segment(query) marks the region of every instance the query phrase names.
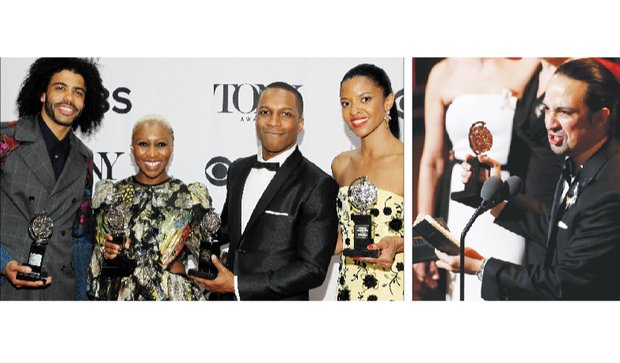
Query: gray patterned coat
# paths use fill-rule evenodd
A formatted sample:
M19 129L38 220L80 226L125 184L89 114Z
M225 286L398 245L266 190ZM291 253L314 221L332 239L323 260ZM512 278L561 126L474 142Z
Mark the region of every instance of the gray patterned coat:
M48 152L37 121L37 115L23 117L18 121L14 130L3 122L0 132L4 135L8 134L21 144L6 158L0 173L0 246L15 260L21 263L27 262L31 241L28 232L29 223L36 212L45 211L54 223L53 233L46 250L42 267L53 279L52 284L42 289L16 289L8 280L0 285L0 300L72 300L85 295L85 281L76 287L76 275L80 281L80 277L86 270L82 260L88 261L87 255L92 254L92 240L82 238L74 238L77 215L84 197L88 171L87 164L92 162L92 153L72 132L69 134L71 150L61 174L56 181Z

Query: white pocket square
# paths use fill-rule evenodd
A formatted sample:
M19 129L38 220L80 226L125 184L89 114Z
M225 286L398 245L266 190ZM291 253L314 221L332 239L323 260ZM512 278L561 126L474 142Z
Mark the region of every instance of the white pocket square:
M265 213L268 214L280 216L288 216L288 213L278 212L273 211L269 210L265 210Z
M568 228L566 224L562 221L560 220L558 223L558 227L562 229L566 229Z

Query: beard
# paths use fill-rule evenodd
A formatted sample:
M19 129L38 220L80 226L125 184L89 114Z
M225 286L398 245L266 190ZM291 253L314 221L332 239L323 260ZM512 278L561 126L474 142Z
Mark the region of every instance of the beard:
M76 110L74 117L69 120L62 120L56 117L55 110L55 105L57 105L46 99L44 107L47 115L49 116L51 120L57 124L67 127L71 127L76 119L80 116L82 110L79 110L72 104L69 105Z

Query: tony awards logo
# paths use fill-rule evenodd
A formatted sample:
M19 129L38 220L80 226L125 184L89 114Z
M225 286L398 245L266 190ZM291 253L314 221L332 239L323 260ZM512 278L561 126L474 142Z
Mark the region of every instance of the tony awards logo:
M369 250L368 245L373 244L373 228L372 217L369 213L371 207L375 205L377 201L377 187L371 183L365 175L354 180L348 188L348 198L353 208L357 210L360 214L352 214L351 218L354 223L354 244L353 249L343 249L343 255L350 257L369 257L376 258L380 255L378 250Z
M470 126L469 137L469 144L476 157L468 161L471 166L472 178L466 183L463 191L451 193L451 199L475 208L480 205L481 201L480 195L482 184L479 180L478 176L480 172L480 168L489 169L487 165L480 163L477 157L479 155L483 155L490 150L493 144L493 138L491 133L484 121L477 121Z
M47 244L52 235L54 226L51 218L44 212L40 212L35 214L29 225L29 235L33 241L30 248L28 260L25 264L33 270L29 273L17 272L17 279L29 281L45 281L48 276L47 272L42 271L42 265Z
M198 265L198 269L190 269L188 272L189 275L211 280L216 278L218 274L217 268L213 264L211 258L212 255L219 256L220 250L219 242L215 237L220 228L221 222L219 215L211 208L206 211L201 220L200 225L200 229L205 237L200 244L200 248Z

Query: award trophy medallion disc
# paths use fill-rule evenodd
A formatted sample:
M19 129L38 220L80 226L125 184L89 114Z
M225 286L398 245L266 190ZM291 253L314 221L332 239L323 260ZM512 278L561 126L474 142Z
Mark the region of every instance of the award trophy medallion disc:
M455 192L451 193L451 199L469 206L475 208L479 206L481 202L480 194L482 185L478 177L481 168L490 169L487 165L480 163L477 157L479 155L483 155L491 149L493 142L493 138L491 133L484 121L477 121L470 126L469 137L469 144L476 157L467 161L471 166L472 178L466 183L463 191Z
M377 200L377 188L369 181L367 177L363 176L354 180L349 187L348 192L348 199L352 206L360 212L360 214L351 214L351 218L354 223L354 241L352 249L344 249L343 254L348 257L366 257L377 258L381 252L377 250L368 250L368 245L373 244L373 228L372 217L369 213L370 208L376 204Z
M33 272L27 273L18 272L16 277L21 280L32 281L46 281L48 276L47 272L42 271L42 265L47 243L47 242L52 236L54 224L51 218L49 218L45 212L35 213L35 217L31 220L29 228L29 234L33 241L30 248L28 260L24 265L29 266Z
M221 221L219 215L212 209L208 209L203 216L200 223L200 228L205 236L204 240L201 241L199 254L198 269L190 269L187 274L209 280L215 279L218 274L218 269L212 264L211 256L215 255L219 257L220 251L219 241L215 237L220 228Z
M105 216L105 224L107 227L107 231L111 234L113 238L112 242L120 246L121 246L121 251L114 259L108 260L104 260L101 270L102 275L112 277L120 277L129 276L133 271L136 265L122 253L124 250L126 216L118 205L116 206L110 207Z

